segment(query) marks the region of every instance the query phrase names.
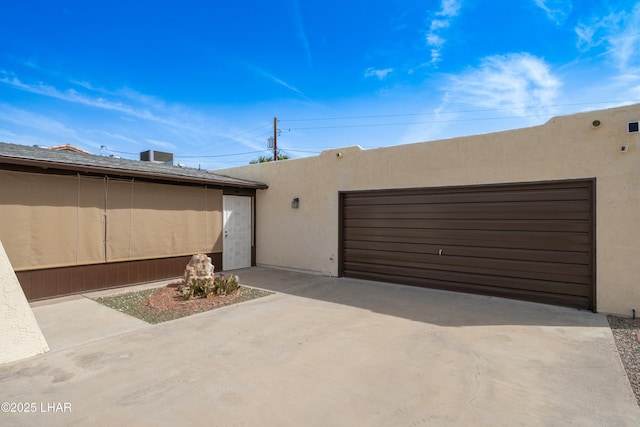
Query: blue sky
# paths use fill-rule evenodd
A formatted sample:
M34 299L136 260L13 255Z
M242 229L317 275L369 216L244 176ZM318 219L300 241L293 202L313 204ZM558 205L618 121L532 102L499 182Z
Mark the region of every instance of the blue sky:
M278 146L293 158L313 155L325 149L353 145L372 148L538 125L557 115L640 102L640 1L572 0L344 0L339 2L308 0L212 2L184 0L180 2L115 0L109 2L4 0L0 18L0 142L50 146L68 143L92 152L135 159L140 151L151 149L175 153L176 161L190 167L221 168L245 164L261 155L268 155L267 140L273 133L273 118L278 116Z

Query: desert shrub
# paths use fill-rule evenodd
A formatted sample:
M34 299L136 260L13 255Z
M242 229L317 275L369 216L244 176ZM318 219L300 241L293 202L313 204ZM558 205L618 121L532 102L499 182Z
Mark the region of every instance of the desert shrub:
M226 277L224 275L220 275L215 277L213 287L214 287L213 292L216 295L228 295L240 288L239 280L238 276L230 275L232 276Z
M181 291L182 291L182 295L186 300L193 298L202 297L206 297L210 295L214 290L214 286L212 280L209 278L194 278L186 285L182 286Z
M213 281L209 278L192 278L188 284L181 287L182 296L187 300L194 298L200 298L214 296L223 296L228 295L240 288L239 280L238 276L232 276L226 277L223 275L218 275Z

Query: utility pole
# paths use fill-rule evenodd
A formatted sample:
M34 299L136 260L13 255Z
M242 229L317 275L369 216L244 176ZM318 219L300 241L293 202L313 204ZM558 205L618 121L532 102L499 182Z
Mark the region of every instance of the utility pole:
M274 131L273 138L273 147L274 151L273 156L273 161L277 161L277 117L274 117L273 126L273 133Z

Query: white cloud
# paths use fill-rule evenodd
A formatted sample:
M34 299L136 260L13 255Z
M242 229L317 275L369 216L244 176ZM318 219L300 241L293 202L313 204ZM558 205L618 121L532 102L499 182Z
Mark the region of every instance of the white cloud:
M369 69L365 70L364 77L376 77L381 80L382 80L387 77L387 75L393 72L393 68L377 69L371 68L367 68Z
M18 143L30 145L57 145L50 142L55 141L60 144L67 143L78 144L95 147L96 145L95 141L82 137L78 131L62 122L48 117L5 104L0 104L0 125L6 129L2 130L8 135L13 134L13 138L4 142ZM10 131L5 124L10 124L14 131Z
M113 133L101 130L100 130L96 132L107 137L111 139L115 139L126 142L135 146L140 145L138 141L134 139L121 134Z
M165 149L174 150L177 148L175 144L168 142L158 140L149 138L148 137L145 141L151 144L161 147Z
M461 0L442 0L439 10L435 13L425 37L426 45L431 48L430 64L433 65L437 64L442 58L441 50L447 40L440 34L443 30L450 27L451 23L451 19L458 15L461 7Z
M300 10L300 6L298 0L293 0L293 18L298 38L301 43L304 50L309 68L311 68L312 64L312 59L311 52L302 17Z
M535 4L545 12L550 20L559 25L563 23L571 12L573 7L572 0L534 0Z
M640 69L640 36L640 3L635 6L633 13L624 15L625 17L618 31L612 33L608 39L610 46L609 52L621 69L626 69L633 68L637 73Z
M544 60L526 53L520 53L501 56L492 56L484 58L478 68L472 69L456 76L450 76L450 83L447 89L446 97L450 102L461 103L491 109L515 109L514 114L525 115L529 109L544 110L546 106L554 105L561 83L552 73Z
M166 121L156 116L147 109L139 109L132 106L124 104L122 101L113 99L109 100L101 96L95 97L81 93L74 89L70 89L62 91L54 87L41 82L33 84L24 83L16 77L8 77L5 73L5 77L0 78L0 82L24 91L73 103L107 110L115 111L139 118L161 123L165 123Z
M58 88L43 82L25 82L11 72L0 70L0 84L15 89L77 105L98 108L97 114L93 114L91 127L79 117L64 114L64 108L60 114L52 115L17 109L0 102L0 129L2 135L19 134L8 142L28 144L54 145L72 143L86 149L98 150L101 145L106 145L111 151L127 154L140 148L141 144L151 143L170 150L180 149L187 154L210 151L212 147L249 147L255 150L259 146L249 138L237 136L240 132L230 133L225 131L229 126L222 122L217 115L203 114L177 104L168 104L163 101L128 88L111 91L87 82L72 81L68 88ZM37 105L33 110L42 110Z
M576 26L577 44L578 48L585 52L597 48L602 48L614 65L624 73L640 75L640 29L640 3L637 3L631 12L623 11L614 11L603 17L595 17L587 22L583 22Z
M281 79L261 68L256 66L249 66L250 69L260 75L267 78L304 98L307 99L306 95L300 90Z
M450 22L447 20L438 19L434 19L431 23L430 28L431 31L434 31L442 29L447 28L450 26Z
M450 17L457 16L461 7L460 0L443 0L441 4L441 10L436 15Z
M427 44L430 46L440 47L445 44L445 40L441 37L437 35L433 34L428 34L427 37Z

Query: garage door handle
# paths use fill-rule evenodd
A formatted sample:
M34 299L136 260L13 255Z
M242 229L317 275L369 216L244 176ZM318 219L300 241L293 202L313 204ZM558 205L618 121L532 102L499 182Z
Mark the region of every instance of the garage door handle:
M442 255L443 251L442 249L439 249L438 254L440 257Z

